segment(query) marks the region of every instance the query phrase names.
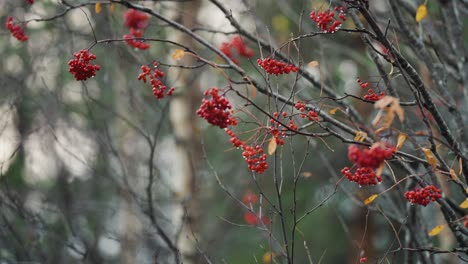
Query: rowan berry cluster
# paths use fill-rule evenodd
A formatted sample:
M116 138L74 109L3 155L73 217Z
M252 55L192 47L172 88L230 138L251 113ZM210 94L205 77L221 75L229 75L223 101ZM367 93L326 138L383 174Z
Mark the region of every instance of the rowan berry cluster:
M69 72L73 74L73 75L77 81L84 80L96 76L96 71L100 70L101 66L97 65L90 64L90 61L96 59L96 55L91 53L87 50L81 50L80 52L74 53L74 58L68 62L69 68Z
M123 39L125 39L128 45L134 47L134 48L144 50L149 48L150 46L150 44L134 39L137 38L141 38L143 35L142 31L138 29L132 29L134 28L130 29L130 35L125 34L124 36L123 34Z
M242 40L240 36L234 36L231 40L230 42L225 42L221 43L221 47L220 48L221 52L222 52L236 64L239 64L239 60L235 57L232 51L232 48L234 48L239 56L247 58L250 58L254 56L254 51L246 45L244 41Z
M147 43L142 42L144 41L136 40L135 38L143 38L143 30L147 27L149 18L148 14L132 9L128 9L124 14L124 20L125 25L130 29L130 35L125 34L122 38L126 40L127 44L137 49L145 50L151 46Z
M306 118L306 116L309 120L310 121L315 121L315 122L319 121L319 117L317 113L316 112L311 110L306 113L304 113L305 111L305 104L298 100L295 105L295 108L301 112L300 117L302 118Z
M157 68L157 63L154 63L153 72L152 74L152 70L148 66L144 65L141 66L142 73L139 74L137 79L142 80L145 84L147 81L147 76L149 76L151 86L152 86L153 95L158 99L161 99L165 97L163 96L171 96L176 88L172 87L166 92L167 88L167 87L161 80L161 78L163 78L165 74Z
M247 145L243 147L243 151L242 155L246 161L248 165L248 169L255 172L259 174L263 174L263 173L267 168L268 170L268 165L266 161L267 157L267 156L264 152L262 147L260 145L256 145L255 147L248 145Z
M313 21L317 23L318 27L324 32L328 32L332 33L336 32L339 26L341 26L342 22L346 20L345 9L344 7L335 7L335 11L339 11L338 18L339 19L335 19L335 12L331 10L323 11L321 12L317 12L314 10L310 13L310 17Z
M223 96L219 95L219 89L215 87L204 92L205 96L211 95L211 99L209 100L205 98L202 99L202 103L200 107L196 113L201 117L208 121L211 124L217 126L221 128L225 128L228 126L233 126L237 125L237 121L235 119L232 115L232 107L229 101Z
M280 74L287 74L291 72L297 72L299 68L297 66L283 62L274 60L275 59L267 58L265 59L258 59L257 61L258 65L264 69L268 74L273 74L277 76Z
M377 184L382 181L381 177L376 173L376 169L380 167L384 160L391 158L395 150L394 147L383 146L380 144L375 144L369 149L362 150L356 145L350 145L348 149L348 156L349 160L355 163L357 168L353 174L350 168L348 167L343 168L341 172L348 180L358 183L360 185L373 185Z
M286 129L281 129L281 125L280 123L276 121L279 117L279 113L278 112L274 112L273 115L274 119L270 119L271 126L269 128L269 133L274 137L277 144L280 145L284 145L285 141L281 138L284 137L286 135L285 130ZM286 112L282 112L282 117L286 117L287 115L287 113Z
M244 220L247 224L252 225L259 225L263 223L265 225L267 225L271 223L271 220L267 217L265 216L259 217L254 213L249 211L244 214Z
M370 88L367 90L367 94L364 95L363 99L370 101L377 101L381 99L385 96L385 93L383 92L377 93L376 94L372 88ZM358 78L357 82L360 86L363 89L367 89L369 86L369 82L363 82L359 79Z
M415 190L407 191L405 194L406 199L410 202L414 204L419 204L425 206L427 206L430 202L435 201L440 198L442 197L440 189L439 189L433 185L429 185L421 189L417 188L413 189Z
M268 156L263 152L263 148L259 145L253 146L248 145L237 137L234 132L226 128L225 131L227 135L231 137L230 141L234 147L243 149L242 155L244 159L248 165L248 169L255 172L259 174L263 174L268 167L266 160Z
M25 33L23 27L17 24L15 25L13 22L13 17L8 15L6 25L7 28L15 38L22 42L26 41L28 38L28 37Z

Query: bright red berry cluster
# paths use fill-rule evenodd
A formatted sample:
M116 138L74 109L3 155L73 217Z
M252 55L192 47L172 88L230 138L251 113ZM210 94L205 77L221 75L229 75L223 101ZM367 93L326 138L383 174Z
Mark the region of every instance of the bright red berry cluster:
M7 18L6 26L7 28L15 38L22 42L26 41L28 38L28 37L24 32L24 31L23 27L17 24L16 26L13 22L13 17L9 16Z
M299 68L297 66L283 62L274 60L275 59L267 58L265 59L258 59L257 61L258 65L264 69L268 74L273 74L277 76L280 74L287 74L291 72L297 72Z
M237 125L237 121L235 119L232 115L231 105L227 98L223 96L219 95L219 89L215 87L204 92L205 97L209 95L213 98L209 100L205 98L202 99L202 103L200 107L196 113L201 117L208 121L211 124L217 126L221 128L225 128L228 126L233 126Z
M267 217L265 216L259 217L255 214L252 212L249 211L244 214L244 220L247 224L252 225L259 225L263 223L265 225L267 225L271 223L271 220Z
M127 34L123 36L127 43L129 45L137 49L145 50L151 46L147 43L142 42L144 41L136 40L135 38L143 38L143 30L147 27L149 18L148 14L132 9L128 9L124 14L125 25L130 29L130 33L128 36Z
M167 88L167 87L161 80L164 76L164 72L160 71L157 67L157 63L154 63L153 72L153 74L151 70L152 69L145 65L141 65L142 74L141 72L138 76L138 80L142 80L145 84L147 80L147 76L149 76L150 82L152 87L153 95L158 99L162 99L165 95L167 96L171 96L176 88L172 87L166 92Z
M259 174L262 174L268 167L268 165L266 161L267 157L267 156L264 152L262 147L260 145L256 145L255 147L248 145L247 145L243 147L243 151L242 155L246 161L248 165L249 170L253 171Z
M368 90L369 84L369 82L363 82L359 79L358 78L357 82L363 90L364 89L368 89L367 91L367 93L368 94L364 95L363 99L370 101L377 101L381 99L385 96L385 93L383 92L378 93L380 94L375 93L373 89L371 88L369 88Z
M415 190L407 191L405 194L406 199L410 202L414 204L419 204L425 206L429 204L430 202L435 201L440 198L442 197L440 189L439 189L433 185L429 185L421 189L417 188L413 189Z
M239 60L235 57L232 51L233 47L237 52L239 56L247 58L250 58L254 56L254 51L246 45L244 41L242 40L240 36L234 36L231 40L230 42L225 42L221 43L220 51L232 60L235 64L239 64Z
M270 119L271 126L269 128L269 133L274 137L277 144L280 145L284 145L284 140L281 138L284 137L286 135L285 130L286 129L281 129L281 124L276 121L279 117L279 113L278 112L274 112L273 115L274 119ZM286 117L287 115L287 113L286 112L282 112L282 117Z
M146 28L148 24L149 16L145 13L138 11L134 9L128 9L124 14L125 26L126 26L131 29L141 29L139 30Z
M96 76L96 71L99 71L101 67L97 65L90 64L90 61L96 59L96 55L92 54L87 50L81 50L80 52L74 53L74 58L68 62L69 68L69 72L73 74L76 80L80 81L81 80L85 80L92 77Z
M339 11L338 19L334 20L335 14L335 12L331 10L327 11L317 12L314 10L310 13L310 17L313 21L317 23L318 27L324 32L328 32L332 33L336 32L339 26L341 26L342 22L346 20L345 12L345 8L343 7L335 7L335 11Z
M134 28L130 29L130 35L125 34L123 37L123 39L125 39L128 45L134 47L134 48L144 50L149 48L150 46L150 44L134 39L137 38L141 38L143 35L142 31L138 29L132 29Z
M391 158L395 150L394 147L383 146L377 143L373 145L370 149L361 150L357 145L350 145L348 149L348 156L349 160L355 163L357 167L356 171L352 173L350 168L346 167L342 169L341 173L349 180L357 183L360 185L374 185L382 181L381 177L377 174L375 170L380 167L384 160Z
M309 120L310 121L315 121L315 122L319 121L319 117L317 113L317 112L311 110L306 113L304 113L305 111L305 104L298 100L295 105L295 108L301 112L300 117L302 118L306 118L306 116Z
M390 159L395 151L394 147L385 146L385 147L380 144L374 144L370 149L366 149L362 150L356 145L350 145L348 149L348 156L349 160L355 162L358 167L369 167L375 169L379 167L385 159Z

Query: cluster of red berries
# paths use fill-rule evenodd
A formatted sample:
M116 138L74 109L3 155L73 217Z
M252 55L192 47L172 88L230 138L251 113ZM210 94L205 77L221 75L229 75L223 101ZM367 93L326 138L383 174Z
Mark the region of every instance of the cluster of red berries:
M28 38L28 37L25 33L23 27L19 25L15 25L13 22L13 17L8 15L6 25L7 28L15 38L22 42L26 41Z
M243 149L242 155L244 159L248 165L248 169L255 172L259 174L263 174L263 173L268 167L266 160L267 156L264 152L262 147L259 145L255 146L255 147L248 145L237 137L234 132L226 128L225 130L227 135L231 137L230 141L234 147Z
M361 167L357 168L355 172L353 174L350 169L351 168L345 167L340 172L350 181L358 183L360 185L375 185L382 181L381 177L380 176L376 174L375 170L369 167Z
M284 140L281 138L284 137L286 134L285 129L281 129L281 124L276 121L279 117L279 113L278 112L274 112L273 115L274 119L270 119L271 126L269 128L269 133L274 137L277 144L280 145L284 145ZM287 114L286 112L282 112L281 116L286 118Z
M125 39L128 45L134 47L134 48L144 50L149 48L150 46L150 44L134 39L137 38L141 38L143 35L142 31L138 29L132 29L134 28L130 29L130 35L125 34L123 37L123 39Z
M208 121L211 124L217 126L221 128L225 128L230 125L234 126L237 125L237 121L235 119L232 115L231 105L227 98L223 96L219 95L219 89L215 87L204 92L205 97L209 95L213 98L209 100L205 98L202 99L202 103L200 107L196 113L201 117Z
M242 155L246 161L248 165L248 169L255 172L259 174L262 174L267 168L268 170L268 165L266 161L267 157L267 156L264 152L262 147L260 145L256 145L255 147L248 145L247 145L243 147L243 151Z
M339 12L338 18L340 18L333 21L335 16L335 12L331 10L327 11L317 12L314 10L310 13L310 17L313 21L317 23L318 27L324 32L328 32L332 33L336 32L338 28L338 27L343 23L341 22L346 20L345 12L345 8L343 7L335 7L335 11Z
M142 74L141 72L138 76L138 80L142 80L145 84L147 80L147 76L149 76L151 85L152 87L153 95L158 99L162 99L165 95L167 96L171 96L175 90L174 86L173 88L172 86L166 93L167 87L161 80L164 76L164 72L160 71L157 67L156 61L153 65L153 73L151 72L151 68L145 65L141 65Z
M435 201L440 198L442 197L440 189L439 189L433 185L429 185L421 189L417 188L413 189L415 190L407 191L405 194L406 199L410 202L414 204L419 204L425 206L429 204L430 202Z
M306 113L304 113L305 111L305 103L303 103L299 100L298 100L295 105L295 108L301 112L300 117L302 118L306 118L306 116L309 120L310 121L315 121L315 122L319 121L319 117L317 113L316 112L311 110Z
M277 76L280 74L287 74L291 72L297 72L299 68L297 66L283 62L275 60L270 58L265 58L267 59L258 59L257 61L258 65L264 69L268 74L273 74Z
M128 9L124 14L125 25L130 29L130 33L128 36L127 34L123 36L127 43L129 45L137 49L143 50L148 49L150 45L139 40L134 39L143 37L143 30L147 27L149 18L148 14L132 9Z
M379 144L375 144L369 149L362 150L356 145L350 145L348 149L348 159L354 162L360 167L369 167L375 169L379 167L385 159L390 159L395 151L395 147L385 146L385 147Z
M347 179L351 181L356 182L361 185L375 185L382 180L380 176L376 174L375 170L380 167L384 160L391 158L391 157L395 151L394 147L387 146L383 146L377 143L373 145L370 149L361 150L357 145L350 145L348 149L348 159L356 164L357 168L354 174L352 173L350 168L346 167L342 169L342 173Z
M239 64L239 60L235 57L232 51L233 47L237 52L239 56L247 58L250 58L254 56L254 51L246 45L244 41L242 40L240 36L234 36L231 40L230 42L223 42L221 45L220 49L222 53L232 60L235 64Z
M383 92L378 93L380 94L375 93L373 89L371 88L369 88L368 90L369 84L369 82L363 82L359 79L358 78L357 82L363 90L364 89L368 89L367 91L367 93L368 94L364 95L363 99L370 101L377 101L381 99L385 96L385 93Z
M91 53L87 50L81 50L80 52L74 53L74 58L68 62L69 68L69 72L73 74L73 75L77 81L84 80L96 76L96 71L99 71L101 67L97 65L90 64L90 61L96 59L96 55Z
M247 211L244 215L244 220L247 224L252 225L258 225L262 223L265 225L270 224L271 222L269 218L265 216L259 217L254 213L251 211ZM244 195L242 201L245 205L253 209L253 205L254 205L258 202L258 198L256 194L252 193L251 191L247 191Z
M34 0L25 0L26 2L32 5L33 3L34 5Z

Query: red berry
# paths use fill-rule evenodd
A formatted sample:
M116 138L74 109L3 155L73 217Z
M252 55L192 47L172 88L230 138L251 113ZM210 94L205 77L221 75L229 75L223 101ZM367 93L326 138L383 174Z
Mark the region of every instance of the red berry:
M212 88L204 92L206 96L210 95L211 99L209 100L205 98L202 99L202 103L200 107L196 113L201 117L208 121L211 124L217 126L221 128L225 128L230 125L233 126L237 125L237 122L232 115L231 106L230 102L223 96L219 95L219 88Z
M28 37L24 32L24 31L23 27L17 24L15 25L13 22L13 17L9 16L7 18L6 26L7 28L15 38L22 42L26 41L28 38Z
M425 206L429 204L430 202L435 201L440 198L442 197L440 189L439 189L433 185L427 185L427 186L421 189L417 188L414 189L405 193L405 198L410 202L414 204L419 204Z
M96 59L96 55L89 53L88 50L82 50L79 52L74 54L74 58L68 62L69 68L69 72L73 74L76 80L85 80L92 77L96 75L96 71L99 71L101 67L97 65L90 64L90 61Z
M258 59L257 61L258 65L264 69L268 74L273 74L277 76L280 74L287 74L291 72L296 72L300 69L298 67L291 64L286 64L286 63L269 58L265 58L267 59Z

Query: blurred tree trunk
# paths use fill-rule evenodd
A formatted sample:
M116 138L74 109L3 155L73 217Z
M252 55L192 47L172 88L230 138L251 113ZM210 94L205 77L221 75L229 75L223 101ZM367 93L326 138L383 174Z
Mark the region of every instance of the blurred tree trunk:
M176 89L176 96L172 97L170 108L170 117L175 139L175 157L173 171L175 173L171 177L173 188L176 198L180 203L173 212L174 226L180 228L180 233L178 237L177 245L182 255L189 256L196 256L195 243L192 233L196 234L197 226L199 200L196 185L196 169L195 164L200 164L200 147L196 125L196 108L199 103L199 86L197 78L198 76L195 71L177 70L173 76L177 78L175 85ZM178 17L177 21L189 29L196 25L196 21L201 2L197 0L179 3L179 10L183 10ZM177 36L176 42L183 44L192 49L196 44L194 39L183 33ZM183 65L192 65L196 60L190 56L185 56L179 63ZM183 263L197 263L196 258L183 258Z

